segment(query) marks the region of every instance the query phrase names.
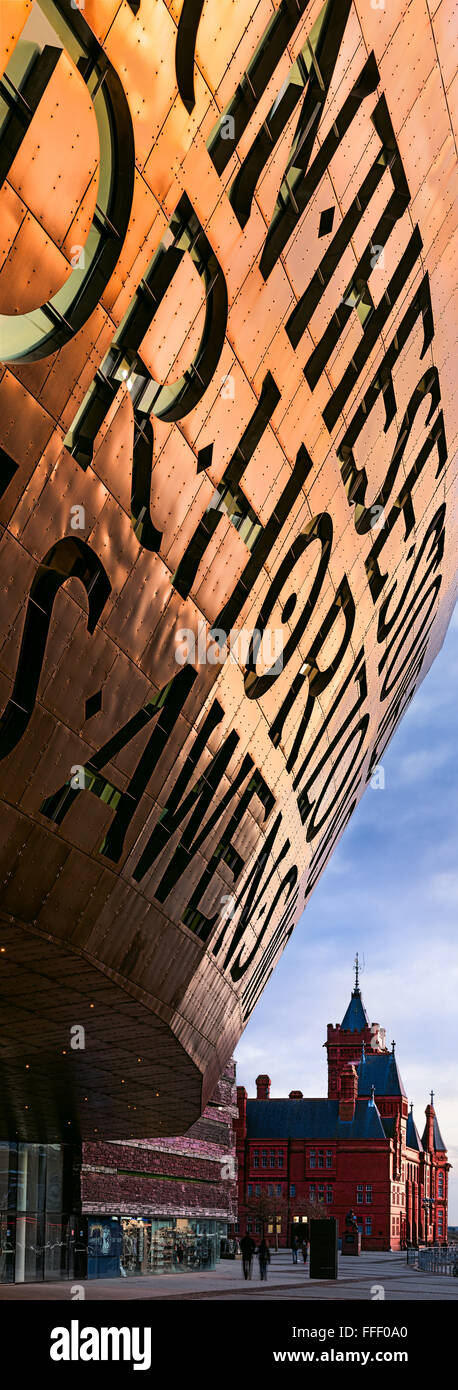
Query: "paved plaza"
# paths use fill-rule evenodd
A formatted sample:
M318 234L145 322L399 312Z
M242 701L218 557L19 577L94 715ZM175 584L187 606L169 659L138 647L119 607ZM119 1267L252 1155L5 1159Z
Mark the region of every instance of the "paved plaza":
M0 1289L0 1301L35 1300L68 1302L83 1297L85 1301L174 1300L260 1300L363 1301L380 1300L384 1294L385 1301L440 1301L458 1299L458 1281L451 1276L422 1273L409 1267L404 1253L364 1253L357 1259L339 1256L339 1276L336 1282L310 1279L308 1265L293 1265L290 1251L272 1252L267 1283L260 1283L257 1260L253 1264L253 1278L248 1282L243 1280L240 1260L222 1262L212 1271L192 1274L180 1272L164 1276L149 1276L76 1282L4 1285Z

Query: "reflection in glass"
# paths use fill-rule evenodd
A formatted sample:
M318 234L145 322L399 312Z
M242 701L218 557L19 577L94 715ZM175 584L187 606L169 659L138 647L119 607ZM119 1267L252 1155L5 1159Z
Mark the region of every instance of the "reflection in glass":
M0 1211L7 1209L11 1204L9 1200L9 1172L10 1150L10 1144L2 1142L0 1145Z
M46 1212L61 1212L63 1207L63 1150L60 1144L47 1145L46 1186Z
M9 1216L5 1213L0 1213L0 1284L14 1282L15 1278L15 1218Z
M162 1274L182 1271L193 1272L204 1269L213 1269L217 1262L220 1241L219 1224L214 1221L202 1222L191 1218L170 1218L148 1220L144 1218L122 1218L123 1246L120 1272L125 1275Z

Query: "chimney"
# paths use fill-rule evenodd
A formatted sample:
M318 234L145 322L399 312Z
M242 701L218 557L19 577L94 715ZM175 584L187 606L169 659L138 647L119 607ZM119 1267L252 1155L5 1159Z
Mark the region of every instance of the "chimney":
M432 1152L434 1151L434 1125L435 1111L432 1103L427 1105L425 1110L426 1120L426 1128L423 1142L423 1146L427 1151Z
M341 1088L339 1102L339 1121L350 1122L354 1119L355 1107L358 1090L358 1078L356 1068L352 1063L347 1063L343 1068L341 1074Z
M264 1074L259 1076L256 1078L257 1098L263 1100L270 1100L270 1094L271 1080L268 1075Z
M302 1091L298 1090L292 1090L289 1094L289 1098L294 1100L297 1099L302 1099L303 1095Z
M246 1121L246 1114L247 1092L245 1088L241 1086L237 1086L237 1103L239 1120L245 1125Z

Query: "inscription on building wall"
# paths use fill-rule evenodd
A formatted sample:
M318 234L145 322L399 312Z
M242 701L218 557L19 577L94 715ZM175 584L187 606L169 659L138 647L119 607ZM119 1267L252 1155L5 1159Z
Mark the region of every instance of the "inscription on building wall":
M170 960L192 940L193 954L180 994L184 1017L200 1028L196 973L211 991L226 983L207 1034L214 1044L235 996L228 1052L246 1022L440 642L451 609L449 375L441 385L448 344L428 210L421 226L421 168L412 158L397 93L387 85L392 35L383 11L368 23L350 0L280 0L261 34L256 6L151 0L74 9L69 0L23 3L12 11L2 83L2 200L14 228L3 254L0 389L3 618L0 741L6 807L39 824L43 848L59 839L123 882L170 928ZM148 987L161 997L152 959ZM183 660L183 631L196 639ZM66 131L52 143L57 117Z

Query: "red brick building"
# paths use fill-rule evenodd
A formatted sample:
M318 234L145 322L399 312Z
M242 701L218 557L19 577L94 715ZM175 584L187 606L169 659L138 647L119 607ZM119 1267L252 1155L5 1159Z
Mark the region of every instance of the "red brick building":
M398 1067L394 1041L390 1052L385 1043L385 1030L368 1019L360 991L356 966L355 988L341 1024L327 1026L328 1098L304 1098L301 1091L291 1091L288 1098L270 1098L271 1079L265 1074L257 1077L257 1099L248 1099L244 1087L238 1087L237 1151L239 1168L239 1230L259 1233L270 1202L269 1235L277 1234L280 1246L291 1242L294 1226L312 1215L316 1208L338 1218L340 1235L349 1209L354 1208L362 1235L362 1247L368 1249L400 1249L408 1243L443 1243L447 1236L448 1160L432 1101L426 1107L426 1126L420 1140Z

